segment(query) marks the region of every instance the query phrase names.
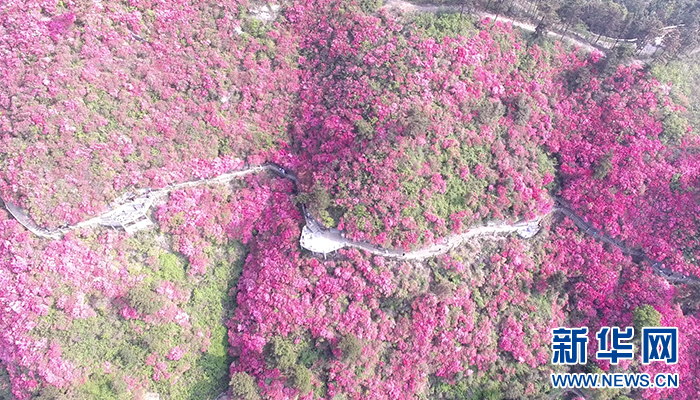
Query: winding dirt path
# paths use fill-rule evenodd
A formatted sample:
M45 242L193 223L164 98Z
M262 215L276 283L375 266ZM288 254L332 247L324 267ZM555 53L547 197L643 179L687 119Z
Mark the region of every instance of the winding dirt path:
M607 51L613 48L619 43L626 43L633 44L637 42L637 38L631 39L615 38L603 36L596 37L595 44L579 32L569 30L565 33L560 25L548 29L547 36L563 41L571 45L579 47L589 52L599 51L604 57ZM404 0L386 0L382 8L404 12L448 13L467 12L459 5L414 4ZM469 14L481 18L488 18L505 23L509 23L513 26L531 32L535 32L537 26L529 22L517 20L506 16L494 14L482 11L476 11ZM635 57L625 63L632 63L643 64L647 63L660 47L660 42L663 38L663 34L654 41L645 45L637 55L642 57ZM674 29L681 25L662 27L663 31ZM689 55L700 53L700 47L689 53Z
M593 227L593 225L567 207L561 199L554 198L558 205L553 210L553 212L558 212L563 214L570 219L582 232L595 238L595 239L619 248L623 254L627 255L638 261L647 261L656 274L664 278L671 283L680 284L692 284L696 285L700 284L700 278L677 273L663 266L665 265L660 261L652 259L639 249L634 249L627 247L624 243L605 234Z
M452 12L459 12L463 7L451 5L419 5L413 4L404 0L387 0L382 8L393 10L399 10L405 12L425 12L429 13ZM530 23L520 21L500 15L496 18L495 14L483 12L476 12L471 14L481 18L486 18L494 19L499 22L510 23L514 26L530 32L535 32L536 26ZM594 46L587 42L567 36L563 36L563 40L571 44L582 48L590 52L599 51L605 55L605 52L598 47ZM547 35L558 39L562 39L562 33L552 30L548 30Z
M270 164L264 164L242 170L224 174L212 178L169 185L159 190L143 190L138 193L123 196L112 204L110 210L92 218L70 226L52 230L46 229L38 226L25 211L10 201L3 200L6 208L17 221L30 231L38 236L59 241L68 231L84 228L92 228L100 226L113 227L122 227L137 220L146 214L152 206L165 203L170 192L181 189L211 184L226 184L237 178L264 171L270 171L279 175L281 167Z
M312 252L326 254L342 248L356 248L376 255L403 260L420 260L444 254L472 239L487 235L504 235L515 233L526 239L538 234L540 221L548 215L558 212L571 219L582 232L596 239L619 248L623 253L632 257L638 261L647 261L656 273L670 282L678 284L700 284L700 278L679 274L665 268L661 262L648 257L640 250L630 248L620 241L604 234L564 204L562 200L554 198L557 205L549 213L531 220L510 224L502 222L493 222L486 225L473 227L462 233L445 237L438 243L407 252L400 249L384 248L367 243L346 238L344 233L336 229L324 227L307 212L305 205L301 205L306 224L303 229L300 239L300 246ZM266 171L282 178L290 180L294 185L294 193L297 193L298 181L294 173L273 162L223 174L212 178L175 184L156 190L144 190L140 195L124 196L109 211L77 224L56 230L49 230L38 226L24 210L9 201L4 201L5 206L18 222L38 236L58 241L69 231L82 228L103 226L115 228L119 227L131 233L130 226L133 231L146 228L152 224L147 214L152 206L165 203L169 194L175 190L211 184L228 184L233 180L247 175ZM151 223L143 223L144 218Z

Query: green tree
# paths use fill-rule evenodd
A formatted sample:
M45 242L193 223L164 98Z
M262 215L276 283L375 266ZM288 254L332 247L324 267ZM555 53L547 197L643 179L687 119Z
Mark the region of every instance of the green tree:
M582 1L578 0L573 0L564 3L561 7L556 10L556 13L561 22L563 22L565 26L564 30L562 34L562 39L566 34L571 26L578 24L582 22L581 18L583 11L582 6Z
M408 111L405 120L405 125L407 129L407 134L411 137L415 137L419 135L426 134L431 125L431 121L430 116L427 110L420 107L414 104Z
M683 16L683 26L679 27L681 34L681 51L688 55L700 46L700 5Z
M345 362L352 362L356 360L360 357L364 345L361 340L352 334L346 334L340 341L338 345L341 351L341 359Z
M595 165L594 171L593 178L598 179L604 179L607 175L612 167L612 163L611 160L614 155L612 151L601 157L601 158L596 166Z
M302 395L306 395L312 390L312 386L311 382L312 374L309 369L302 365L295 365L292 370L290 377L290 382L292 386L298 389Z
M382 0L360 0L359 3L361 10L366 13L371 14L375 13L382 5Z
M13 398L11 390L11 383L10 376L7 372L7 369L0 363L0 400L9 400Z
M682 47L682 42L679 30L671 30L664 35L662 41L661 45L662 49L661 53L656 54L655 59L656 62L660 62L667 63L673 59L680 51Z
M636 44L638 53L643 51L647 44L654 43L657 37L661 35L663 24L656 16L652 15L653 16L648 16L635 20L631 26L631 35L637 38Z
M562 0L547 0L545 1L538 2L537 7L537 13L540 19L539 18L538 24L543 23L547 26L551 25L553 23L557 22L558 18L557 13L558 9L562 6Z
M687 119L683 117L676 112L669 110L665 110L665 115L662 121L662 126L663 130L661 134L661 140L665 143L671 143L676 142L682 138L687 133L688 125Z
M273 366L284 372L291 370L297 360L299 353L298 346L289 340L281 337L276 336L271 339L269 343L269 353Z
M661 315L653 306L649 305L645 305L634 308L636 309L633 312L633 324L635 331L635 336L641 335L642 329L644 327L657 327L661 325Z
M237 372L232 375L229 386L230 387L233 398L237 400L258 400L260 397L254 378L244 372Z
M186 279L185 267L184 263L177 255L170 253L163 253L158 256L159 264L159 275L162 279L174 282L178 282Z
M506 112L506 108L500 100L496 99L484 98L479 103L477 106L477 114L476 119L480 124L489 125L495 122L503 116Z
M516 124L521 125L525 124L529 119L531 115L531 111L532 107L531 103L528 97L521 93L514 100L511 105L513 113L513 119Z
M359 138L363 139L368 140L372 139L374 137L375 131L372 125L368 122L362 118L355 121L354 125Z
M596 44L603 35L614 37L619 36L622 26L627 14L627 9L621 4L610 1L605 2L591 2L587 3L583 10L582 17L583 21L588 27L590 31L598 35L593 44Z
M163 307L164 303L162 299L153 291L149 287L139 286L129 290L127 297L129 304L140 313L145 314L153 314L159 311Z

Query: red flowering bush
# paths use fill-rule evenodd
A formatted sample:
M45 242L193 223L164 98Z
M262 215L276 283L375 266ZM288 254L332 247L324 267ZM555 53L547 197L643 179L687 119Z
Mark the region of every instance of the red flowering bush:
M39 224L53 226L77 222L105 210L105 205L128 189L160 186L171 182L161 176L174 174L179 182L197 177L181 165L191 160L235 154L239 158L272 152L288 143L279 132L285 127L292 99L296 97L297 79L291 56L296 48L294 40L279 24L261 25L239 13L247 3L186 1L146 1L124 4L118 2L54 3L39 1L8 1L1 6L0 68L5 71L0 77L0 129L3 139L0 196L24 205Z
M700 337L695 288L673 286L651 272L648 259L679 273L698 276L698 141L678 124L666 90L635 66L624 66L609 76L602 72L599 52L583 57L556 46L547 51L518 37L510 26L445 17L434 24L425 18L398 17L350 2L300 0L286 5L273 22L262 22L260 6L243 2L188 1L58 2L7 0L0 7L0 197L21 205L41 227L76 223L107 209L107 204L125 192L211 177L271 160L296 172L299 184L265 173L251 174L224 185L203 185L174 191L151 214L158 227L129 237L120 231L78 230L55 242L36 238L3 212L0 225L0 397L136 398L152 390L168 398L214 398L224 391L252 398L364 398L468 397L536 398L549 392L551 329L560 326L589 326L591 354L596 352L594 333L602 326L632 326L639 309L656 310L661 325L680 327L680 362L674 366L642 365L637 359L617 367L599 363L602 369L680 373L680 389L643 391L642 397L692 399L700 389L697 374ZM558 213L543 221L540 234L532 239L489 237L476 239L446 255L413 262L370 256L353 248L322 260L299 248L302 202L317 219L355 239L410 251L487 221L529 219L552 211L552 193L605 235L647 257L625 255L617 246L599 242Z
M697 211L697 200L695 192L698 142L694 136L686 136L669 142L662 117L672 105L667 100L656 82L645 80L641 71L633 68L620 68L615 75L604 79L594 77L576 90L565 96L557 106L557 117L561 119L548 146L560 156L563 181L562 195L580 215L585 215L597 228L635 248L640 248L652 259L663 262L671 269L688 274L700 275L696 261L698 251L694 238L696 228L694 215ZM594 92L598 99L588 98Z
M316 201L312 210L329 224L346 231L354 238L407 248L432 241L432 236L443 236L479 221L497 218L528 218L543 211L550 204L544 187L552 178L546 155L539 150L549 128L549 117L541 110L548 105L542 91L554 90L551 81L540 84L532 81L532 73L512 69L519 59L529 59L533 66L552 73L539 52L509 38L510 30L502 25L473 37L446 37L436 40L419 32L405 31L402 26L385 15L371 16L335 3L315 2L313 6L300 3L287 14L297 30L305 33L299 49L302 86L299 116L292 131L293 138L302 148L300 170L307 190L320 185L325 201ZM528 118L517 117L519 111L528 114Z

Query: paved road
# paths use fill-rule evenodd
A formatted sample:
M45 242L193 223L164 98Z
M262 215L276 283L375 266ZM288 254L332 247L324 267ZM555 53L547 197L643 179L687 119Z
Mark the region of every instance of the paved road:
M416 5L403 0L387 0L382 8L389 9L397 9L406 12L427 12L431 13L448 12L459 12L462 7L449 5ZM536 26L530 23L516 20L500 15L496 19L496 15L484 12L478 12L473 15L483 18L487 17L491 19L495 19L500 22L510 23L514 26L527 31L533 32L536 30ZM590 52L597 50L604 54L603 51L587 42L566 36L564 40L574 45L585 49ZM561 38L562 34L554 31L548 31L548 36Z
M399 249L379 247L366 242L355 241L347 238L342 232L334 229L327 229L307 213L305 217L307 222L299 242L301 247L316 253L327 254L342 248L357 248L376 255L402 260L421 260L444 254L474 238L487 235L502 235L516 233L525 238L533 237L539 230L539 222L544 216L514 224L510 224L503 222L497 222L471 228L461 234L451 235L441 239L440 243L433 244L425 247L407 252Z

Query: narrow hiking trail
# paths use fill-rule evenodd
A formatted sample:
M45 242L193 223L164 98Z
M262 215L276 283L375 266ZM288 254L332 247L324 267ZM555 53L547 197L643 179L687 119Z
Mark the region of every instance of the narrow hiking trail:
M443 5L416 5L404 0L387 0L382 8L393 10L399 10L405 12L423 12L430 13L453 12L459 12L464 8L459 6ZM536 26L530 23L520 21L499 15L483 12L476 12L471 14L483 18L488 18L505 23L510 23L515 27L531 32L535 32ZM562 39L571 44L582 48L590 52L599 51L605 55L604 51L594 46L587 42L566 36ZM562 33L550 30L546 34L551 37L562 38Z
M276 170L272 165L262 165L217 176L213 178L186 182L167 186L161 189L153 190L148 189L139 191L135 193L127 193L114 201L111 205L110 210L92 218L74 225L66 226L52 230L39 227L22 209L10 201L3 200L6 208L15 219L37 236L55 240L61 239L64 235L70 231L83 228L92 228L100 226L116 228L123 228L129 233L148 227L152 223L145 223L137 226L133 229L129 229L134 223L143 219L152 206L165 203L170 192L181 189L211 184L225 184L236 178L267 170Z
M578 32L572 31L564 32L556 28L547 30L547 36L563 41L571 45L579 47L589 52L599 51L603 56L619 42L624 43L636 43L637 39L619 39L601 36L597 38L595 45L590 42ZM389 10L397 10L402 12L449 13L466 12L463 7L454 5L442 5L428 4L420 5L411 3L405 0L386 0L382 8ZM510 23L515 27L531 32L536 32L536 25L504 16L481 11L476 11L469 14L482 18L487 18L504 23ZM645 58L633 58L628 62L643 64L649 62L649 58L658 51L661 45L662 35L646 45L640 50L639 55L643 55ZM677 26L662 27L662 31L677 28ZM689 55L700 53L700 47L689 53Z
M421 260L445 254L470 240L490 235L495 236L515 233L524 239L529 239L539 233L541 220L555 213L560 213L572 220L582 233L589 235L602 242L619 248L623 254L630 256L638 262L645 261L649 263L654 272L671 283L684 284L700 284L700 278L679 274L665 268L661 262L651 259L640 250L630 248L620 241L609 236L596 229L587 221L565 205L561 199L553 198L557 205L548 212L533 219L510 224L503 221L494 221L481 226L474 226L461 233L444 237L437 243L418 249L407 251L401 249L380 247L369 243L346 238L344 233L334 228L326 228L308 212L305 205L300 204L305 221L300 240L300 246L314 253L327 254L343 248L356 248L375 255L401 260ZM5 207L16 220L30 231L38 236L59 241L67 233L75 229L103 227L120 228L130 234L154 225L149 216L152 206L166 203L171 192L182 189L213 184L228 184L233 180L253 173L268 172L293 183L293 196L298 192L298 181L294 172L290 171L275 163L265 163L259 165L205 179L175 184L156 190L143 189L137 194L127 193L113 203L112 209L85 221L58 229L50 230L38 226L26 212L10 201L4 201Z
M503 222L494 222L481 226L475 226L462 233L448 236L441 239L439 243L411 251L379 247L366 242L355 241L345 238L343 233L335 229L328 229L324 227L310 215L305 213L306 224L299 242L303 248L316 253L326 254L342 248L357 248L376 255L402 260L420 260L444 254L474 238L490 235L501 235L516 233L521 237L526 239L535 236L539 231L539 222L549 214L543 215L531 220L510 224Z

